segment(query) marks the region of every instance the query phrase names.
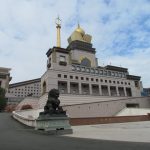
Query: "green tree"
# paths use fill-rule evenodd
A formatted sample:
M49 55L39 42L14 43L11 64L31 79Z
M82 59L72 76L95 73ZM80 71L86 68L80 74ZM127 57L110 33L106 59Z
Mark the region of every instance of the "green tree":
M0 111L3 111L6 105L5 93L5 89L4 89L0 87Z

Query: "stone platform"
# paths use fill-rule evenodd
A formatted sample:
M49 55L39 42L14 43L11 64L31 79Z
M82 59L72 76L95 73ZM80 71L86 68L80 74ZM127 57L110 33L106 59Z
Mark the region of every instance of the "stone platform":
M46 133L51 134L72 134L73 132L69 123L69 117L65 116L67 115L62 116L58 115L60 116L54 115L42 115L44 116L40 116L36 121L36 125L35 130L39 130Z

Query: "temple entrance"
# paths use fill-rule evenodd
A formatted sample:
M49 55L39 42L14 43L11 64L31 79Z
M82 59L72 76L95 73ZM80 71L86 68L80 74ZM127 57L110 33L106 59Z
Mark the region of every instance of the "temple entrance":
M79 94L79 87L78 83L72 82L70 84L70 93L73 94Z
M105 96L109 96L108 90L108 86L104 85L101 86L102 91L102 95Z
M92 95L99 95L99 86L94 84L92 86Z
M82 83L81 85L82 93L83 94L90 94L89 89L89 84Z
M131 88L126 88L127 97L128 96L132 96Z
M63 81L58 81L58 89L61 94L66 94L67 92L67 82Z
M117 96L117 94L116 87L114 86L110 86L110 90L111 96Z
M119 95L120 96L125 96L124 89L123 87L118 87Z

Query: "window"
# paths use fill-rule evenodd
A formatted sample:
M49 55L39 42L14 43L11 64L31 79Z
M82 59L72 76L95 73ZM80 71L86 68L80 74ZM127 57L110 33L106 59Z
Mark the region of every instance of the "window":
M135 87L139 87L139 85L138 81L135 81Z
M98 74L100 72L97 70L95 70L95 73Z
M121 82L117 81L117 85L118 84Z
M91 69L91 73L94 73L94 69Z
M80 67L78 65L77 67L77 71L80 71Z
M107 71L104 71L104 75L108 76L107 75Z
M78 79L78 76L74 77L77 79Z
M91 82L92 81L95 79L91 78Z
M111 76L111 71L108 71L108 76Z
M103 75L103 70L100 70L100 75Z
M112 72L112 76L116 75L114 74L116 73Z
M60 56L59 60L60 58L60 62L66 62L66 57L61 55Z
M64 78L67 78L67 75L64 75Z
M112 83L110 79L109 82L110 83Z
M103 79L99 80L102 82L103 82Z
M82 67L81 70L84 71L85 71L85 67Z
M98 82L98 79L96 79L96 82Z
M89 81L89 78L86 78L87 81Z
M0 81L0 88L2 84L2 81Z
M70 76L70 79L73 79L73 76Z
M114 84L117 82L113 81Z
M105 80L105 83L107 83L107 80Z
M72 70L76 70L75 66L72 66Z
M61 78L61 74L58 74L58 77Z
M82 78L81 76L81 80L84 80L83 76Z
M90 69L88 68L87 67L86 72L90 72Z

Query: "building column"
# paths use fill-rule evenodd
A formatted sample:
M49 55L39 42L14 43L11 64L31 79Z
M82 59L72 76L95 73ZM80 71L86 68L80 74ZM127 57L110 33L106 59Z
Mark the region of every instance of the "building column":
M123 87L125 96L127 96L126 89L126 87Z
M81 84L80 81L78 85L79 87L79 94L82 94Z
M120 96L118 88L118 86L116 86L117 97L118 96Z
M108 95L111 96L110 87L111 86L107 86L108 90Z
M70 93L70 81L68 81L67 84L67 91L69 95Z
M89 84L89 90L91 96L92 94L92 86L93 85Z
M99 95L102 95L102 89L100 84L99 87Z

